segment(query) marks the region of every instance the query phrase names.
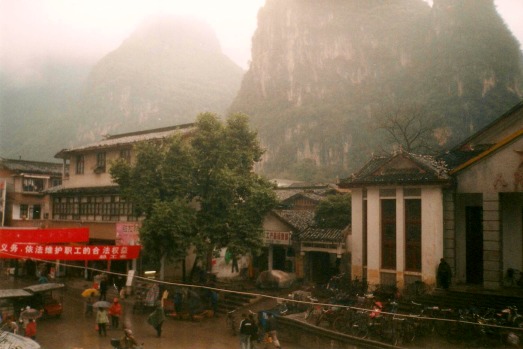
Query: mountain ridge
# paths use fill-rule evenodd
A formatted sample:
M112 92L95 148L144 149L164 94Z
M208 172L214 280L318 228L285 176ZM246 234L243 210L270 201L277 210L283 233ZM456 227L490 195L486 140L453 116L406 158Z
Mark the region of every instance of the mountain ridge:
M347 176L378 150L392 146L383 142L385 133L376 129L374 124L380 115L407 107L418 106L433 114L432 120L439 120L430 139L431 146L441 150L481 127L513 106L523 97L521 59L518 43L497 13L492 0L439 0L431 7L422 0L362 1L330 0L319 4L304 0L268 0L258 16L258 28L253 38L252 63L244 78L239 92L229 111L241 111L251 115L253 124L258 130L262 143L267 149L264 160L257 170L271 177L289 177L304 180L333 179L339 176Z

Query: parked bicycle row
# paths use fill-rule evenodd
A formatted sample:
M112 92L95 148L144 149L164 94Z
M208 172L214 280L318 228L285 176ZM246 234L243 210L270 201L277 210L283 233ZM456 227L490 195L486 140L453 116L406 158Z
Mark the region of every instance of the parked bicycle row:
M523 316L519 314L516 306L508 306L502 309L472 307L465 309L457 309L445 308L433 305L425 305L411 300L407 301L402 301L394 299L383 301L370 292L362 296L357 296L351 301L345 300L344 304L336 303L334 298L325 303L321 303L311 296L306 297L311 302L304 311L305 320L311 324L331 329L346 334L360 338L367 338L390 343L394 345L414 342L416 339L431 336L441 336L452 344L465 343L476 346L494 347L507 344L511 345L518 344L523 334ZM305 302L300 302L300 307L304 307ZM292 299L289 303L296 303Z

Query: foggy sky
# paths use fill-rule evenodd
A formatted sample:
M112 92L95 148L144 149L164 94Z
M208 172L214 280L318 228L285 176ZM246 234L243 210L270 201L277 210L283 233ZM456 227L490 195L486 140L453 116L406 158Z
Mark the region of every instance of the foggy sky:
M241 67L247 70L250 57L251 39L255 29L258 9L264 4L264 0L196 0L184 1L162 0L0 0L0 69L4 72L8 71L23 79L30 79L38 75L38 69L46 57L82 60L92 64L109 52L117 48L131 33L143 19L153 14L164 13L193 14L208 22L214 29L221 43L222 51ZM523 0L495 0L498 11L520 43L523 43Z

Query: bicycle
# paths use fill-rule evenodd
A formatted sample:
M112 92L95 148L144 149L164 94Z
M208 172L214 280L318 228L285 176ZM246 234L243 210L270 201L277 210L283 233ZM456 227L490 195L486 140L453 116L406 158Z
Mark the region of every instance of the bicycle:
M230 330L232 335L235 336L237 335L238 328L237 328L235 315L236 309L232 309L234 310L227 311L226 316L226 326L227 330Z

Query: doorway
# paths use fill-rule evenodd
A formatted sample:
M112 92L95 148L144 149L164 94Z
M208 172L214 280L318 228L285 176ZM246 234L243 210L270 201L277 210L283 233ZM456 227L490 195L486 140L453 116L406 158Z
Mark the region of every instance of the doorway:
M469 284L483 284L483 231L482 222L483 210L481 206L468 206L466 209L466 282Z

